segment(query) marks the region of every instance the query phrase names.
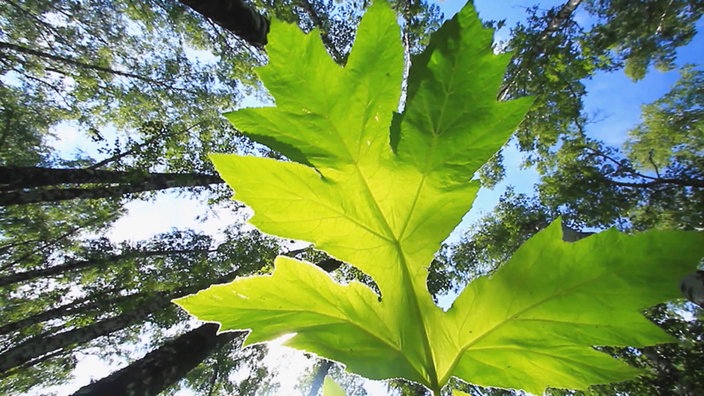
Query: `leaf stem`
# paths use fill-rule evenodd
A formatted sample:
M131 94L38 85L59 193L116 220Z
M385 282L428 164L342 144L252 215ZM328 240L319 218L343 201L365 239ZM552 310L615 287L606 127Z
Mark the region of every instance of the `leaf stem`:
M431 392L432 396L441 396L441 389L442 389L440 385L437 385L435 388L431 389Z

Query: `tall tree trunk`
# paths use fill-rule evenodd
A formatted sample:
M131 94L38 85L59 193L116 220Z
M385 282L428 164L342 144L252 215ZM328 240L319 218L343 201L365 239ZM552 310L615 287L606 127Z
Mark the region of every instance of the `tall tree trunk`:
M38 324L45 321L59 319L69 315L79 315L88 313L99 308L112 305L132 299L146 297L148 293L142 292L131 294L118 296L113 299L107 300L101 299L103 296L120 291L122 288L114 288L102 291L97 295L91 295L77 299L66 304L29 316L23 318L14 322L7 323L0 326L0 335L7 335L15 331Z
M240 37L250 44L258 47L262 47L267 44L267 35L269 31L270 23L268 19L256 11L251 5L247 4L242 0L179 0L180 2L229 31Z
M546 29L542 32L540 36L540 40L542 41L546 39L553 33L557 32L559 28L565 24L571 17L583 0L567 0L560 8L555 17L551 19Z
M162 346L124 368L98 381L82 387L73 396L148 396L157 395L169 386L182 378L203 361L214 351L237 338L243 336L246 332L228 332L217 335L218 324L207 323L163 344Z
M325 377L328 373L333 364L333 362L327 359L323 359L316 371L315 375L312 382L310 391L309 392L309 396L317 396L319 392L323 385Z
M182 249L180 250L165 250L143 251L137 251L94 259L76 260L69 261L62 264L49 267L21 272L10 275L4 277L0 277L0 287L15 283L29 280L41 277L47 277L60 274L67 272L74 271L104 264L109 265L121 260L174 255L193 253L205 253L215 251L214 249Z
M108 319L93 323L87 326L52 335L46 333L27 340L0 354L0 376L5 372L24 363L56 350L83 343L128 327L143 321L152 313L163 309L170 305L172 299L193 293L211 284L228 282L238 276L240 271L236 270L204 284L200 283L169 292L162 292L154 293L154 297L148 299L136 309Z
M0 354L0 374L24 363L48 353L65 348L71 345L77 345L131 326L144 320L150 313L166 308L172 299L178 296L159 294L143 304L139 308L114 317L93 323L87 326L74 329L54 335L43 334L27 340Z
M0 191L7 191L22 190L34 187L49 186L55 186L67 184L132 184L150 181L166 183L170 180L189 179L202 179L211 180L215 183L224 182L218 176L198 173L183 174L177 173L150 173L142 171L118 171L87 168L53 168L0 166Z
M32 248L21 256L0 265L0 271L4 271L26 260L35 254L40 254L42 250L52 248L56 245L60 245L62 241L67 239L90 227L102 222L104 224L109 222L110 215L106 216L98 215L94 217L90 217L84 221L80 220L78 226L72 228L63 233L48 240L23 240L13 245L19 246L31 244Z
M224 183L220 176L197 173L159 173L127 172L87 169L59 169L32 167L0 167L0 206L45 202L52 202L75 199L117 198L127 194L181 187L196 187ZM89 188L63 188L53 187L67 184L91 184ZM105 186L93 187L95 183L118 184L117 186Z

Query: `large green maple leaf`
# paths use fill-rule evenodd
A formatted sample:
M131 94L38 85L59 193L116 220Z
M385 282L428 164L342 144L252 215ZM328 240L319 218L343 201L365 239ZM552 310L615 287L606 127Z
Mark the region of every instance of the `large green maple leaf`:
M610 231L573 244L561 242L559 225L552 225L525 245L495 276L472 282L446 313L436 306L426 288L427 268L439 246L467 212L479 187L471 176L504 144L530 105L529 99L498 103L495 99L509 56L492 54L492 31L484 29L470 5L433 35L427 51L413 59L404 113L396 115L402 85L403 51L395 13L383 2L377 1L362 18L354 47L344 68L331 61L316 31L306 36L293 26L274 22L267 49L271 62L258 73L276 102L276 107L245 109L227 115L234 125L254 139L286 155L290 162L225 154L211 155L217 169L240 199L255 210L251 222L266 233L309 241L338 259L349 262L371 276L380 288L381 298L363 284L340 285L314 265L284 257L277 258L273 275L240 279L176 301L199 319L220 322L222 330L251 329L246 344L262 342L293 333L287 344L344 363L349 370L374 379L405 377L438 392L452 376L477 384L541 391L547 387L584 388L591 384L630 379L637 371L593 349L594 345L643 345L670 341L666 335L638 312L643 308L677 296L676 282L696 265L704 240L699 234L652 232L629 237Z

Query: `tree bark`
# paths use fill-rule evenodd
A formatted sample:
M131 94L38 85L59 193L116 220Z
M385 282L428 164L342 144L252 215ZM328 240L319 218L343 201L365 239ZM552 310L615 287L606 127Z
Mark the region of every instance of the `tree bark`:
M214 351L237 338L243 336L246 332L228 332L217 335L218 324L207 323L163 344L162 346L124 368L98 381L85 386L72 395L77 396L146 396L157 395L169 386L182 378L203 361Z
M103 296L120 291L120 288L111 288L113 289L103 290L97 295L91 295L77 299L66 304L29 316L23 318L14 322L7 323L0 326L0 334L7 335L13 332L45 321L57 319L70 315L81 315L97 309L132 299L137 298L146 297L147 293L141 292L133 294L121 295L109 300L102 299Z
M139 308L114 317L93 323L89 325L53 335L43 334L32 338L0 354L0 374L24 363L48 353L65 348L71 345L77 345L114 332L141 322L151 313L166 308L172 299L184 294L172 295L157 292L157 295L138 307Z
M171 304L171 300L186 295L196 292L211 284L228 283L241 274L238 269L229 273L204 283L200 283L169 292L156 292L153 297L149 298L136 309L108 319L93 323L87 326L52 335L46 333L27 340L0 354L0 377L5 372L24 363L56 350L83 343L139 323L144 320L152 313L165 308Z
M236 35L255 47L262 47L267 44L267 35L269 31L270 23L268 19L256 11L252 6L247 4L242 0L178 0L183 4L227 30Z
M182 249L178 250L165 250L143 251L136 251L123 254L111 255L97 259L79 260L73 260L59 265L17 273L0 278L0 287L15 283L29 280L41 277L46 277L99 265L114 263L121 260L162 256L176 255L192 253L204 253L216 251L213 249Z
M574 12L579 6L583 0L569 0L561 6L560 9L553 19L550 21L546 29L542 32L540 37L540 41L547 39L549 35L557 31L571 16Z
M589 236L594 234L594 232L583 232L572 228L568 226L563 222L561 226L562 226L562 231L563 233L562 240L566 242L576 242Z
M218 176L198 173L160 173L128 172L86 169L62 169L31 167L0 167L0 206L4 206L44 202L53 202L76 199L119 198L127 194L181 187L201 187L225 182ZM59 188L60 185L73 184L88 184L92 185L97 183L118 184L117 186L104 186L79 188L75 187L65 188Z
M14 167L0 166L0 191L10 191L20 189L26 189L34 187L53 186L68 184L108 183L123 184L139 183L143 181L160 181L164 183L173 183L181 179L192 179L207 180L217 183L223 183L222 179L214 175L195 173L182 174L178 173L150 173L139 171L116 171L85 168L53 168L31 167Z
M317 369L311 385L311 388L309 392L309 396L317 396L320 390L323 386L324 381L325 377L328 373L334 362L325 359L320 365Z

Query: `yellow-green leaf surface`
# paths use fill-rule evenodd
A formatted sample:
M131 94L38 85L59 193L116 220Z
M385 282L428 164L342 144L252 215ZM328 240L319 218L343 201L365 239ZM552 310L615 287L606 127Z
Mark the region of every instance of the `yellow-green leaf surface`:
M336 383L333 379L328 376L327 375L324 379L323 392L323 396L345 396L345 393L342 387Z
M435 306L426 288L427 268L436 250L470 207L479 186L470 180L475 172L504 144L530 104L530 100L495 102L509 55L496 56L491 52L492 31L484 29L470 5L435 33L427 50L413 60L408 82L408 98L403 114L396 114L402 85L403 55L397 17L385 2L377 1L363 17L348 62L343 68L332 61L315 30L306 36L293 26L274 22L267 51L271 61L258 72L276 102L276 107L245 109L226 115L234 125L254 139L284 154L291 162L226 154L211 155L217 169L235 192L235 197L255 210L251 223L267 233L306 241L372 276L381 290L381 298L360 282L342 286L314 265L279 256L272 275L240 279L176 301L199 319L221 323L221 330L251 329L246 344L268 341L286 334L295 334L286 344L344 363L350 371L375 379L402 377L422 383L436 392L453 376L482 385L523 388L536 393L549 386L576 388L630 377L636 371L591 348L595 345L640 345L668 341L664 334L640 315L639 309L676 296L678 279L696 265L704 240L699 234L649 233L628 238L610 231L574 244L562 243L556 224L526 244L496 276L471 283L447 313Z

